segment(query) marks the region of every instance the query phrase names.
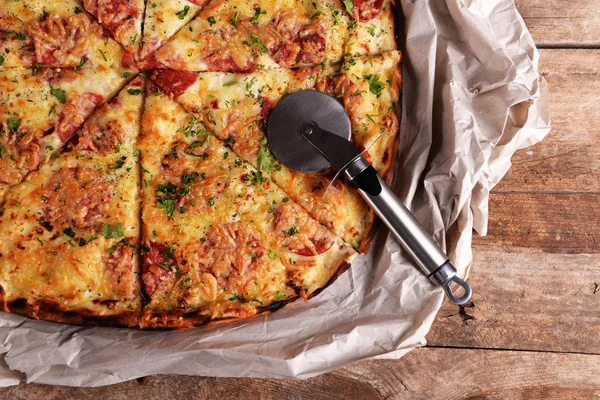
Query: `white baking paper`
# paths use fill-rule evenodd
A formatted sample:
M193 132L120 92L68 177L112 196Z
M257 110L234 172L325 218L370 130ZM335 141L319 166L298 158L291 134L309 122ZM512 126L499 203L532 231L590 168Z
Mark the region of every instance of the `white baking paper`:
M365 358L398 358L411 349L425 344L425 336L443 300L443 294L415 269L396 243L382 232L369 255L359 258L348 272L316 298L288 306L274 314L244 322L215 327L167 332L146 332L132 329L84 328L28 319L18 315L0 314L0 354L4 354L6 365L0 363L0 384L15 385L22 379L32 382L74 386L96 386L112 384L151 374L181 374L226 377L282 377L307 378ZM510 167L510 158L515 151L541 140L549 131L545 81L537 74L538 52L512 0L401 0L401 7L405 17L406 37L403 72L403 107L397 192L424 225L447 251L461 275L465 275L471 261L471 244L473 228L481 234L486 233L488 194ZM445 233L452 228L459 237L446 249Z

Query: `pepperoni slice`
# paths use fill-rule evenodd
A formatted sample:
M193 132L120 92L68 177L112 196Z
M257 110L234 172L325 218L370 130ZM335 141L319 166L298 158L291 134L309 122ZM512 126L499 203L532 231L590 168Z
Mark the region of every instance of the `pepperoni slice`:
M314 245L314 250L306 246L298 249L292 250L296 254L304 256L314 256L316 251L316 255L322 254L331 248L334 242L325 238L309 238L310 242Z
M169 256L169 247L163 243L150 242L149 246L149 250L143 257L143 272L142 279L145 292L151 297L161 285L170 284L175 280L174 274L168 266L172 260Z
M354 5L352 14L355 19L362 22L366 22L378 16L381 12L383 4L383 0L353 0Z
M194 72L183 71L179 71L167 69L168 70L157 71L152 75L152 79L162 91L177 97L185 93L187 89L195 83L199 74Z
M206 57L206 61L209 71L236 72L234 73L245 72L254 72L256 68L256 63L252 62L251 60L247 60L245 65L239 65L236 63L231 55L227 55L226 52L218 51Z
M59 117L59 122L57 130L57 134L62 142L66 142L91 113L104 99L102 95L95 93L87 92L75 96L68 100L63 109Z

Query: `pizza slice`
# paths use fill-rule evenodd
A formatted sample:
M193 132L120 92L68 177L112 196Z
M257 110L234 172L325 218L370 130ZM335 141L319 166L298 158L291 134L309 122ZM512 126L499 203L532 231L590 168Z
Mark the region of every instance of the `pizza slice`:
M213 0L203 8L196 18L156 52L156 58L169 68L180 70L201 71L251 71L262 68L291 68L304 65L312 65L337 61L341 58L342 46L336 51L327 44L335 30L329 30L326 22L332 22L326 15L329 9L324 5L318 6L326 0L307 2L300 0L289 0L277 2L262 0L251 2L240 0ZM347 18L342 11L338 10L339 18ZM343 28L340 23L339 30L338 34L343 34Z
M98 105L115 95L132 75L133 71L122 68L109 69L102 67L95 68L88 67L80 69L50 69L34 70L22 68L11 68L0 71L0 205L7 189L20 182L30 171L34 171L60 149Z
M21 313L36 318L85 325L136 326L141 311L140 286L137 251L139 230L139 169L137 163L139 153L136 148L144 90L144 80L138 76L112 100L98 108L59 155L30 175L27 180L9 191L0 219L0 302L3 310Z
M118 42L128 51L135 55L139 52L140 43L142 39L142 28L144 9L144 0L83 0L84 9L95 16L99 23L110 31L117 42Z
M106 30L81 8L81 4L75 0L50 1L40 0L28 0L26 1L4 1L0 3L0 63L3 68L12 67L61 67L80 68L84 66L112 67L130 63L131 54L125 51L111 36L110 32Z
M140 59L146 59L183 27L195 17L202 6L208 0L146 0L146 8L144 20L144 35L140 55Z
M354 0L354 2L344 2L348 11L349 8L354 19L346 26L347 32L347 37L344 44L344 54L348 57L356 57L368 55L377 55L388 52L393 51L397 49L394 26L395 14L394 16L395 4L395 0L365 0L367 1Z
M142 199L142 219L143 288L148 298L140 324L141 328L184 327L247 318L274 310L299 297L310 298L345 269L356 252L325 229L259 171L237 157L231 148L210 135L199 121L157 88L149 85L145 106L140 143L143 176Z
M312 216L331 231L362 252L368 249L375 219L374 214L351 185L340 179L334 179L336 171L328 170L318 173L300 173L289 169L275 161L268 148L264 133L265 121L271 109L285 94L306 89L314 89L326 92L340 99L350 116L352 125L352 140L358 147L367 151L366 156L384 177L389 175L398 143L398 121L397 114L400 85L400 52L391 52L381 56L350 58L343 66L340 74L331 67L303 68L295 70L280 69L259 71L249 74L234 74L217 72L199 73L166 70L154 73L153 79L163 91L171 95L219 138L227 142L238 155L269 177Z

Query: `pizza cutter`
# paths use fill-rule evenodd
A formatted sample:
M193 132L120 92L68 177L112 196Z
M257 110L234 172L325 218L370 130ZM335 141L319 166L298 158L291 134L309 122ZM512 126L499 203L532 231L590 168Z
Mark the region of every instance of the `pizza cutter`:
M342 105L334 98L324 93L312 90L305 90L288 95L281 100L272 111L268 120L266 130L268 143L272 153L278 160L291 169L303 172L317 172L332 166L343 173L359 192L414 260L423 272L436 286L442 286L451 302L460 305L466 303L470 298L472 292L470 286L457 276L457 271L446 256L430 236L361 154L360 150L351 142L351 126L349 117ZM464 289L462 295L457 297L450 286L453 282Z

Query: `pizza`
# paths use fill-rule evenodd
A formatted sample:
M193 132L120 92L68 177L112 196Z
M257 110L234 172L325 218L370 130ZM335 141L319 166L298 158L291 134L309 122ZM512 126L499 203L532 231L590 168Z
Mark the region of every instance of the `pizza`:
M297 300L313 298L345 271L357 255L368 251L378 220L354 187L332 169L314 173L301 173L287 168L272 156L264 130L271 110L285 95L306 89L322 91L338 99L350 116L353 141L380 174L390 181L399 142L400 60L394 33L394 3L389 0L288 0L247 2L236 0L68 0L62 2L10 0L0 4L0 302L1 310L69 324L172 329L235 321L267 314Z

